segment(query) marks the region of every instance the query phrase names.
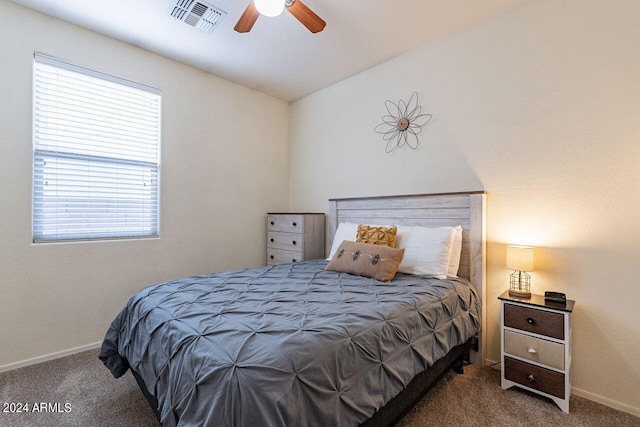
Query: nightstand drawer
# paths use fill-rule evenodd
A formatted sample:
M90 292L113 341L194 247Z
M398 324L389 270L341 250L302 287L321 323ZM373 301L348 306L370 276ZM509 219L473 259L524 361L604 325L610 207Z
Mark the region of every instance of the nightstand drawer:
M268 227L267 230L268 232L275 231L286 232L301 233L303 229L303 223L304 219L303 215L295 214L279 214L275 215L269 215L267 223Z
M556 313L538 309L528 308L512 304L505 303L504 306L504 326L522 330L559 339L564 340L564 315L560 313Z
M268 265L271 265L283 263L298 262L302 260L302 256L301 252L297 252L282 250L281 249L267 248L267 261Z
M302 243L303 235L299 233L275 232L268 232L267 240L267 244L268 248L279 249L291 251L298 251L303 247Z
M504 375L506 379L562 399L565 399L565 375L554 371L509 358L504 356Z
M565 346L562 344L507 330L504 330L504 352L512 355L562 370L565 368Z

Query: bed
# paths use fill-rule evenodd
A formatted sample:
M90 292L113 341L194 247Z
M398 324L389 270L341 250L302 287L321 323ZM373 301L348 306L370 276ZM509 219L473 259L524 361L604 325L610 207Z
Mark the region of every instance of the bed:
M239 426L392 425L450 368L461 369L464 357L481 365L484 359L483 316L485 245L484 192L341 199L330 199L330 231L332 239L340 223L387 224L428 227L463 226L459 278L442 279L398 273L390 283L341 272L326 271L328 261L323 259L219 273L176 280L147 288L134 295L110 325L99 356L116 378L130 369L163 426L228 425Z

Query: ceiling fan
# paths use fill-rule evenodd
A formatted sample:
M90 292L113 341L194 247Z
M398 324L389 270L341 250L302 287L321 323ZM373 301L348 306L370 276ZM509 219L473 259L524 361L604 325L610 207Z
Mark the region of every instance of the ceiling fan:
M234 28L238 32L242 33L249 32L260 14L267 16L279 16L285 8L308 29L313 33L317 33L323 30L327 23L299 0L252 0L247 7Z

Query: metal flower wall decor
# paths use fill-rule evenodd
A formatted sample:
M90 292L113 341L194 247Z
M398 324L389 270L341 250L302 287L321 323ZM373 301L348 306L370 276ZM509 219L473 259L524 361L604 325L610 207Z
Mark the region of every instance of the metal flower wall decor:
M375 127L374 131L383 135L383 139L387 142L385 152L389 153L396 149L406 145L415 150L418 146L418 134L420 134L423 126L427 124L432 118L432 114L422 114L422 107L418 105L418 93L414 92L407 103L401 100L397 104L389 100L385 101L385 105L389 114L382 117L383 122Z

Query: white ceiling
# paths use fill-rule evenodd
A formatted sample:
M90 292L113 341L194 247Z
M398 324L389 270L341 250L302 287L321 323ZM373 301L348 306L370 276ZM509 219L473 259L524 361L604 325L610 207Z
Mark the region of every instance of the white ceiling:
M15 3L129 43L189 65L223 78L287 101L293 101L374 66L428 42L443 37L488 18L525 1L517 0L301 0L328 24L322 33L312 34L286 11L279 17L271 18L260 16L250 33L236 33L233 28L250 0L204 0L227 11L227 15L212 33L206 34L169 16L169 9L176 1L162 0L10 0Z

